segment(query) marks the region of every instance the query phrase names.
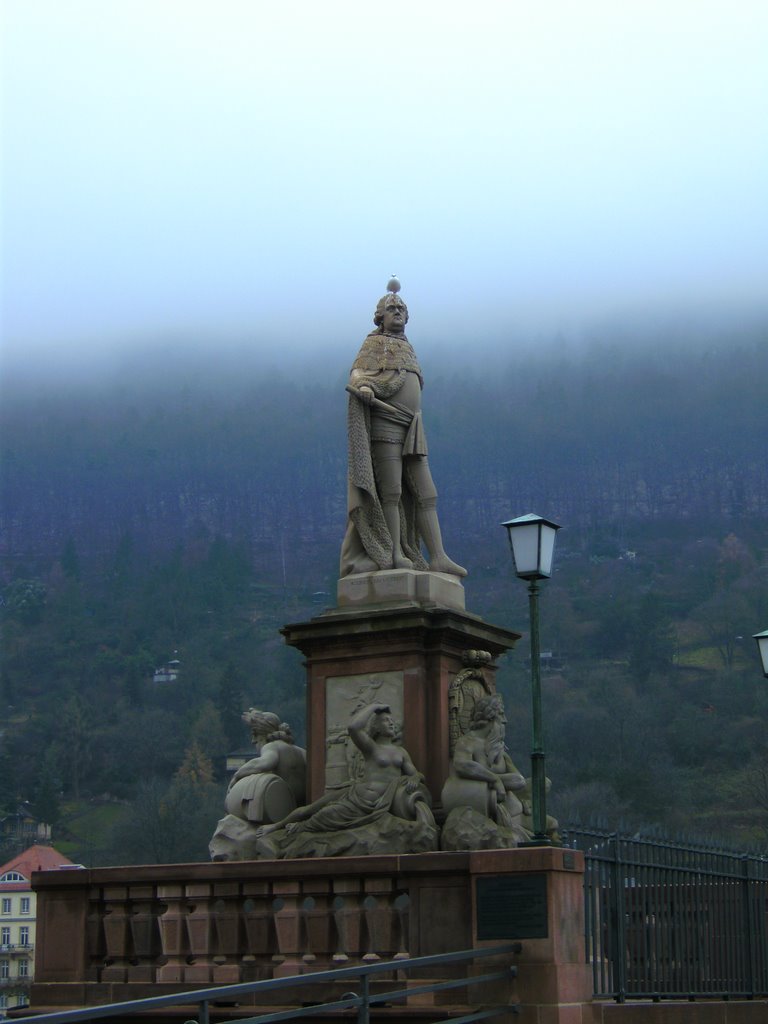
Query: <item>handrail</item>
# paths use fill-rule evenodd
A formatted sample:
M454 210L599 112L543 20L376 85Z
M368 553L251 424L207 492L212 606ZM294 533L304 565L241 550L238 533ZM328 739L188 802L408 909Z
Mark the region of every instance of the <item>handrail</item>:
M80 1009L14 1017L14 1024L72 1024L77 1022L142 1012L174 1005L198 1004L200 1008L199 1024L208 1024L210 1003L228 1001L239 996L357 978L362 982L363 995L352 993L345 999L238 1019L238 1024L266 1024L341 1009L360 1008L360 1020L367 1020L367 1009L373 1004L403 999L409 996L515 977L517 970L515 966L487 974L443 981L415 987L371 994L367 983L371 975L443 965L521 952L521 943L515 942L489 947L365 964L280 978L211 987ZM508 1005L491 1010L486 1009L460 1018L452 1019L452 1024L474 1021L511 1009Z

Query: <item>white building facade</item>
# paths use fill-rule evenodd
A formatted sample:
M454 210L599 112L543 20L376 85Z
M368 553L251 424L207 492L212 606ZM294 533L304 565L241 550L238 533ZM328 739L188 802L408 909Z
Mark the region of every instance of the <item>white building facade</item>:
M53 848L35 845L0 867L0 1019L5 1018L8 1009L28 1006L30 985L34 974L34 959L36 932L36 896L31 886L32 871L72 867L72 862Z

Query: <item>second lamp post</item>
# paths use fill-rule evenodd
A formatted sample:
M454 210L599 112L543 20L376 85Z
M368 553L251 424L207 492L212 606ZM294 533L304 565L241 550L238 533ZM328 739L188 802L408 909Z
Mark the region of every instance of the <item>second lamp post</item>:
M530 635L532 690L532 721L533 743L531 756L532 768L531 788L532 792L533 845L551 845L551 840L547 833L545 756L543 742L543 726L540 669L540 652L538 604L539 580L550 577L556 531L561 527L533 513L502 523L507 530L517 576L529 582Z

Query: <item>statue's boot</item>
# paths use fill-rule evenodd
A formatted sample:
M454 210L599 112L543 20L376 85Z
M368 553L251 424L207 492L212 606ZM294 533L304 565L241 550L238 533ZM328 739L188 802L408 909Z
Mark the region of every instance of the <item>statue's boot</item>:
M436 508L436 502L426 501L417 508L417 527L428 551L430 558L429 567L431 572L440 572L463 577L467 575L467 570L451 560L444 551L440 528Z
M401 545L401 531L400 510L399 501L382 501L382 508L393 545L393 569L413 569L413 562L403 555Z

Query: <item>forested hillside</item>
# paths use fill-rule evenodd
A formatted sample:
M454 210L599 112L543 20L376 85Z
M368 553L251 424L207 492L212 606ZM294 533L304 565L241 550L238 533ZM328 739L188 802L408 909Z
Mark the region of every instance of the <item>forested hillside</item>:
M303 671L299 654L284 647L277 629L334 603L337 557L345 520L345 372L295 366L263 367L255 357L173 352L95 381L5 387L2 428L2 613L3 623L1 799L7 808L24 797L57 826L57 843L84 863L201 858L221 804L224 753L249 741L238 712L250 703L272 708L303 732ZM741 842L768 838L768 685L760 676L751 634L768 626L768 402L768 334L757 332L718 340L548 349L540 355L484 355L453 361L423 353L425 419L447 548L468 570L467 609L523 633L527 627L525 587L513 577L501 520L533 510L561 522L554 578L543 588L543 647L554 654L545 681L551 801L561 820L585 817L693 831ZM499 672L510 712L510 748L522 768L529 749L525 639ZM153 669L176 656L182 665L177 683L153 683Z

